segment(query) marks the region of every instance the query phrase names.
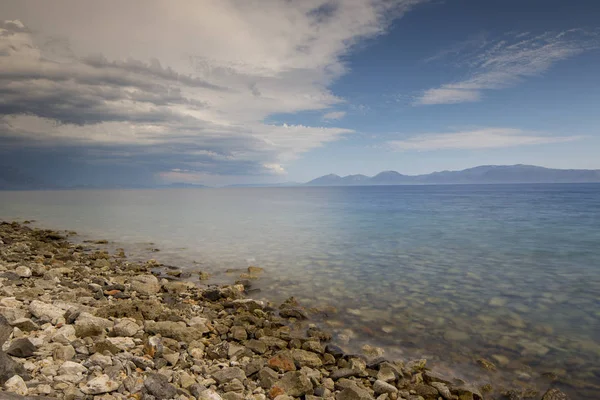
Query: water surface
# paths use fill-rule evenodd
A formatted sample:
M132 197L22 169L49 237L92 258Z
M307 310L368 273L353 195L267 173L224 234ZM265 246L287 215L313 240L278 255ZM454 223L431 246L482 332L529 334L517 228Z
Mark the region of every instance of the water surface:
M265 297L278 301L292 295L321 311L318 318L337 332L339 341L356 350L366 341L383 347L391 355L410 358L425 356L441 368L454 368L467 377L477 376L481 383L508 380L514 385L548 387L551 379L577 398L600 399L600 184L557 184L553 185L467 185L433 186L312 187L280 188L0 192L0 219L35 219L40 226L79 231L84 237L103 238L123 243L128 250L146 257L148 249L159 248L150 256L167 263L214 272L217 277L235 278L222 273L225 269L259 265L269 272L257 284ZM482 357L495 363L499 372L488 372L478 368L476 360Z

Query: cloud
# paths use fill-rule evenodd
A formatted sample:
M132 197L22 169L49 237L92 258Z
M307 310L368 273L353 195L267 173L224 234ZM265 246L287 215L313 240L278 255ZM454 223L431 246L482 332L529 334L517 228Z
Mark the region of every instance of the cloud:
M420 151L445 150L461 149L465 150L500 148L566 142L577 140L583 138L580 136L550 136L539 132L508 128L482 128L464 131L441 133L430 133L417 136L404 140L387 141L387 143L393 150L400 151L409 151L413 150Z
M346 112L344 111L333 111L325 114L324 114L322 118L325 120L338 120L342 118L346 115Z
M61 0L46 6L32 0L0 3L0 14L9 19L0 25L0 152L31 149L31 154L46 151L50 158L61 149L75 153L71 159L98 165L111 161L121 165L139 165L157 174L178 169L196 174L277 175L285 171L285 164L305 152L354 132L343 128L264 123L269 116L330 109L342 101L329 90L330 85L348 71L343 59L361 40L383 34L391 21L406 12L421 0L308 0L294 3L284 0L237 1L229 0L181 1L174 7L165 2L94 2L84 5L76 0ZM343 117L341 112L329 112L330 120Z
M426 90L415 99L413 105L448 104L479 101L485 91L505 89L516 85L524 79L540 75L557 63L587 51L600 47L600 41L596 32L587 32L575 29L556 33L549 32L538 35L527 33L511 33L498 40L490 41L482 37L457 45L428 59L428 62L449 58L456 61L459 67L467 69L470 73L463 79Z

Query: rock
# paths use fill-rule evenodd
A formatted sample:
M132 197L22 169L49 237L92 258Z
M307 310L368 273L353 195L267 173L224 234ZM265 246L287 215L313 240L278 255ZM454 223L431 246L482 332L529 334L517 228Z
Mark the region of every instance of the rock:
M295 363L301 366L307 366L313 368L318 368L322 366L322 362L320 358L317 354L305 350L297 349L293 349L291 352L291 356Z
M112 366L113 364L112 358L110 356L106 356L100 353L96 353L89 357L89 358L86 365L91 366L95 365L99 366L104 369L105 368L109 366Z
M182 371L179 375L179 385L185 389L187 389L193 385L194 384L196 384L196 380L194 376L191 375L184 371Z
M179 341L188 343L202 338L204 333L202 330L194 327L188 327L180 323L168 321L161 321L157 322L153 321L145 321L144 326L146 332L152 334L160 334L161 336L171 338Z
M200 393L198 397L197 395L198 400L222 400L221 396L216 392L214 390L208 389L201 392Z
M0 315L0 352L2 347L2 346L10 336L13 330L13 329L8 320L2 315Z
M24 278L29 278L32 276L32 272L31 269L25 266L18 266L14 271L19 277Z
M436 398L439 394L436 388L426 384L420 383L418 384L414 385L411 387L414 391L415 389L416 394L425 398Z
M325 350L327 353L332 354L335 358L339 358L344 356L345 353L344 352L341 348L335 345L331 344L327 344Z
M283 372L294 371L296 370L296 367L294 361L287 352L283 353L280 353L276 355L268 360L268 366L276 370L283 371Z
M501 366L505 366L509 364L510 362L509 358L503 355L497 354L495 354L491 357Z
M444 383L438 382L431 382L429 385L435 388L444 399L449 400L453 399L453 397L449 389Z
M313 391L313 386L310 380L306 375L301 372L297 371L292 371L284 374L284 376L273 385L273 388L278 388L282 390L284 394L295 397L299 397L308 394Z
M25 358L33 356L36 349L35 345L27 338L22 338L13 340L6 352L10 355L16 357Z
M398 377L397 371L393 368L389 366L381 366L377 374L377 379L388 383L390 382L394 382Z
M4 383L4 389L8 392L14 393L25 397L28 393L28 389L26 384L24 380L18 375L14 375ZM2 397L0 394L0 398Z
M156 373L151 373L144 381L144 386L149 393L158 399L173 399L177 394L177 389L171 384L166 376Z
M93 336L98 336L104 333L108 329L112 328L113 324L110 320L103 318L94 316L86 312L81 312L75 321L75 325L76 335L81 338Z
M205 290L203 293L203 297L209 301L214 302L219 301L217 300L221 299L222 295L221 291L218 289L208 289L210 290Z
M223 385L223 390L226 392L236 392L240 393L244 391L244 387L243 383L239 380L238 379L234 379L229 382Z
M337 380L354 376L357 376L361 374L361 371L355 369L349 368L342 368L335 370L330 374L330 378L334 380Z
M70 360L74 358L76 354L76 352L72 345L57 345L53 352L53 358L56 360Z
M137 334L142 328L133 319L125 318L114 324L113 331L116 336L131 337Z
M245 373L241 368L237 367L227 367L218 371L213 374L213 378L220 384L229 382L234 379L239 379L237 380L243 381L246 377Z
M81 391L86 394L91 395L96 395L115 391L119 388L120 384L113 380L111 380L109 376L105 374L99 376L88 381L85 385L81 386Z
M49 321L55 321L59 319L59 318L63 318L65 314L65 310L64 310L51 304L44 303L37 300L33 300L29 306L29 312L37 318Z
M75 362L69 361L65 361L60 367L58 372L61 374L66 375L76 375L83 374L87 372L87 368L80 364Z
M52 341L66 345L77 339L75 326L71 325L64 325L56 331L54 335L52 335Z
M234 326L230 329L230 333L233 339L240 341L246 340L248 336L246 331L244 327L240 326Z
M11 324L14 327L16 327L25 332L29 332L39 330L39 325L34 322L31 319L27 318L19 318L19 319L12 321Z
M461 341L465 341L470 339L470 337L467 333L453 329L448 329L444 334L444 338L445 340L450 342Z
M134 341L131 337L108 337L106 340L119 349L123 351L127 351L132 349L136 347L136 345Z
M335 396L336 400L372 400L373 396L366 390L359 387L353 383L347 386L342 390Z
M157 278L153 275L138 275L130 279L131 289L143 295L151 295L155 294L159 292L161 287L159 282Z
M477 360L477 364L482 368L491 371L496 371L496 366L490 361L486 359L482 358L481 358Z
M267 350L267 345L263 342L259 340L252 339L245 342L245 346L249 349L258 354L264 354Z
M376 380L374 384L373 385L373 389L375 393L375 394L392 393L397 393L398 389L394 386L384 381L380 380Z
M308 315L304 309L300 307L287 306L285 307L280 309L279 313L281 317L286 318L295 318L301 320L303 320L308 319Z
M551 389L550 389L543 395L542 400L569 400L569 397L563 392L558 389L554 388L553 388Z
M258 372L258 377L260 385L263 389L268 389L272 387L273 385L279 378L278 374L273 370L271 368L265 367Z

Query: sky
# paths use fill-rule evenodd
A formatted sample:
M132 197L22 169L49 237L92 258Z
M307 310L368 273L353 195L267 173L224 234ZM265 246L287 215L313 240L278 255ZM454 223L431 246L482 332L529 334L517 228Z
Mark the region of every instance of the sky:
M373 175L385 169L417 174L492 164L529 164L558 168L600 169L600 2L593 0L395 0L180 0L176 2L152 0L105 1L77 0L3 0L0 4L0 181L25 181L35 185L76 186L152 185L179 182L218 185L245 183L303 182L328 173Z

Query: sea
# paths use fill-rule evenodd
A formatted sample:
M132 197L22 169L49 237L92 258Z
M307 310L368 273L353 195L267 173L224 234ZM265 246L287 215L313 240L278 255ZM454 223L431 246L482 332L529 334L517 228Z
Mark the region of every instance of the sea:
M278 302L292 296L311 311L315 322L334 332L334 341L350 352L374 352L395 359L427 358L429 367L476 383L542 391L555 385L577 399L600 399L600 184L507 184L479 185L306 187L122 190L0 191L0 220L34 220L34 226L78 232L73 240L107 239L109 248L123 247L132 260L149 258L193 272L203 271L212 274L209 283L232 283L250 266L264 267L265 273L253 283L253 296Z

